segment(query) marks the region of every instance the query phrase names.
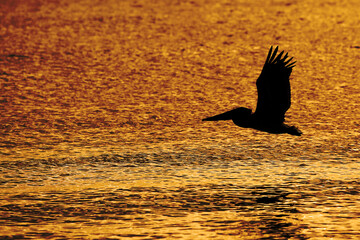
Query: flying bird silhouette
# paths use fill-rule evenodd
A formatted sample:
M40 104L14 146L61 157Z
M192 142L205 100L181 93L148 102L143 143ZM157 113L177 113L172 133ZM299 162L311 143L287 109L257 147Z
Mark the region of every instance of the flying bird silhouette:
M299 129L294 126L290 126L284 123L286 111L290 108L291 102L291 93L289 77L296 62L292 61L293 57L288 58L288 53L284 54L284 50L277 55L278 51L278 46L273 51L273 47L271 46L261 73L256 83L257 86L258 98L256 110L253 114L251 109L241 107L228 111L224 113L203 119L203 121L208 121L231 120L238 126L246 128L251 128L266 132L279 134L284 133L300 136L302 133Z

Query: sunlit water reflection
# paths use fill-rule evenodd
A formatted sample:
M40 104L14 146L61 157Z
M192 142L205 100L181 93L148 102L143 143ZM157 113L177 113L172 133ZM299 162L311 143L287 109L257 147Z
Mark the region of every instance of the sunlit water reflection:
M359 172L359 162L354 159L336 159L330 155L321 161L310 160L306 157L299 159L274 160L249 158L243 159L224 155L212 156L178 151L154 152L110 154L86 158L69 158L49 160L13 161L2 161L1 166L1 173L3 177L1 181L0 222L2 226L1 234L5 239L26 238L71 239L75 238L110 239L128 238L141 239L177 238L252 239L300 239L333 238L356 239L360 237Z
M360 239L360 210L359 197L360 155L359 34L358 30L360 4L359 0L283 1L194 1L122 1L62 0L0 1L0 239L232 239ZM238 127L231 123L201 123L201 119L240 106L256 109L256 83L268 50L273 43L293 56L298 65L291 75L292 105L286 116L287 123L297 126L305 133L301 137L268 134Z

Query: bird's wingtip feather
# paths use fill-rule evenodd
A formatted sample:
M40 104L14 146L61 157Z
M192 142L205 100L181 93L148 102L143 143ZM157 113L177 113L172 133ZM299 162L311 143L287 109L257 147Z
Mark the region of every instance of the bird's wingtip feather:
M292 68L296 66L295 63L297 62L295 61L291 63L290 64L285 66L285 67L290 68Z
M273 62L276 63L277 62L281 62L281 58L284 52L283 50L282 53L281 51L279 55L278 53L278 55Z
M290 62L294 59L292 58L294 57L288 58L288 52L282 51L278 54L279 48L278 46L274 47L275 46L270 46L270 48L265 62L265 66L271 64L275 64L287 68L292 68L295 66L295 62Z
M271 46L268 53L265 63L268 63L270 58L272 54L272 52L273 46Z
M277 45L275 49L272 54L272 55L269 60L269 63L272 63L275 58L278 51L278 47Z

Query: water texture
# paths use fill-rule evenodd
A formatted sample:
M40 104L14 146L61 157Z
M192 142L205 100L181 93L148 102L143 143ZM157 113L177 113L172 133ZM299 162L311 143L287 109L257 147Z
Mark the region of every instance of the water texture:
M360 239L360 233L360 139L360 111L360 81L359 2L354 0L338 1L323 0L225 1L115 1L63 1L16 0L0 2L0 239ZM298 62L291 75L292 105L286 116L286 123L299 127L304 134L300 137L265 133L250 129L242 129L229 122L203 123L201 119L241 106L255 109L257 99L255 82L260 72L270 45L278 45Z

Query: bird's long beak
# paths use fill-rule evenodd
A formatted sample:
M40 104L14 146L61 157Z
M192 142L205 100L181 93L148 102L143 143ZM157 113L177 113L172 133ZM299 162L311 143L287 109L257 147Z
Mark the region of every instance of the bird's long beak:
M230 111L220 114L210 117L203 119L201 120L204 121L214 121L227 120L231 120L233 117L233 112L231 111Z

